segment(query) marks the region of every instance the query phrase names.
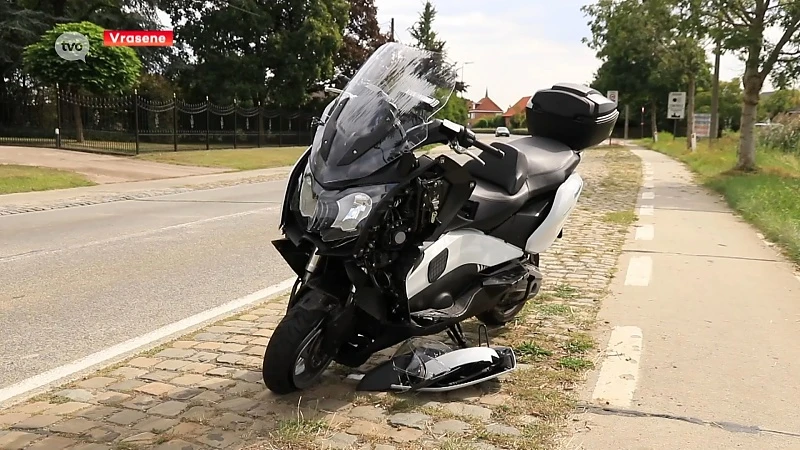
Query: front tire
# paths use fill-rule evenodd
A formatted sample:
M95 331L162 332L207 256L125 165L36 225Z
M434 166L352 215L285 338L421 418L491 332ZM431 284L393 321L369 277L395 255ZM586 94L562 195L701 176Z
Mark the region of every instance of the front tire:
M323 311L303 308L302 306L294 306L287 313L275 329L268 343L264 356L262 368L263 381L268 389L277 394L282 395L305 389L314 385L333 360L332 356L326 355L322 349L323 327L327 314Z

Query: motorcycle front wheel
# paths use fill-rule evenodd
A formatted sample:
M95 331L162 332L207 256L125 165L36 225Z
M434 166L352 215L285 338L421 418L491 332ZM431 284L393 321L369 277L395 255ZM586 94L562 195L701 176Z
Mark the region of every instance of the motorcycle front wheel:
M287 313L275 329L268 343L263 360L262 374L265 385L274 393L282 395L305 389L314 385L333 360L332 356L325 354L322 343L323 339L323 327L326 315L323 311L311 310L294 305Z

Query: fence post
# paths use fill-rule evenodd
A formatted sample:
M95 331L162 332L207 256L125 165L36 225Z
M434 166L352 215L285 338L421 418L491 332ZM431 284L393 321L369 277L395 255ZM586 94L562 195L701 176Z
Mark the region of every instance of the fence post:
M262 107L261 102L259 99L258 104L258 125L257 130L258 128L257 147L261 149L262 143L263 124Z
M209 97L207 95L206 97L206 150L210 149L210 109Z
M234 102L233 114L234 118L233 123L234 124L233 129L233 145L235 150L237 147L237 101L234 97L233 104Z
M177 102L176 93L173 93L173 151L177 152L178 148L177 137Z
M138 89L134 89L134 105L135 127L135 153L137 156L140 152L140 146L139 123L139 116L138 118L139 108Z
M279 120L278 137L279 135L279 147L282 147L282 111L280 111L278 116Z
M61 149L61 133L62 123L61 106L60 91L60 87L58 83L56 83L56 96L57 118L57 126L55 132L56 148Z

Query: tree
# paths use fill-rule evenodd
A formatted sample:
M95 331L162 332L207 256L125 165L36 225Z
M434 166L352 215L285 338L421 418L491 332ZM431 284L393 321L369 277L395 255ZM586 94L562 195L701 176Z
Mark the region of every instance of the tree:
M707 14L720 22L718 27L724 31L723 48L737 53L745 62L743 82L743 100L741 120L741 132L736 170L751 172L756 170L756 150L755 127L760 96L760 92L767 77L771 75L778 85L785 85L790 78L800 75L797 62L800 52L800 3L795 1L765 0L732 1L728 0L711 0ZM780 36L776 42L769 42L765 35L767 28L775 26L781 31Z
M209 95L215 102L230 102L235 98L256 101L263 100L279 106L297 108L307 102L320 80L331 79L334 74L335 56L342 46L342 36L348 23L348 4L346 0L286 0L282 1L236 0L236 7L189 0L175 0L162 5L175 25L176 42L181 43L180 60L169 74L176 78L187 94L199 99Z
M735 77L732 81L720 81L720 92L718 105L720 130L727 128L736 131L740 129L740 123L743 97L742 94L741 79ZM711 113L712 92L706 89L699 89L697 95L697 111L703 113Z
M373 0L349 0L350 5L349 12L349 21L344 33L342 46L335 58L335 66L338 73L348 78L352 77L377 48L389 41L389 37L381 32L377 17L377 9Z
M456 123L463 124L467 122L469 114L468 110L467 101L464 99L455 95L451 95L445 106L434 116L440 119L446 119Z
M46 32L37 43L29 45L24 51L24 65L26 72L41 82L49 84L58 84L75 95L82 89L97 94L119 93L133 86L140 74L142 65L136 53L130 47L103 46L103 29L97 25L90 22L81 22L58 25ZM80 61L69 61L61 58L54 51L56 40L60 35L67 32L76 32L85 36L89 42L89 48L84 62ZM84 141L79 102L73 102L78 142Z
M759 114L759 118L764 120L768 119L771 120L780 113L784 113L790 110L800 107L800 90L781 89L773 93L763 101L763 115Z
M595 51L598 58L604 61L598 72L593 86L598 89L606 88L620 91L626 105L650 105L652 134L657 139L659 103L666 100L666 96L673 85L662 71L666 42L672 25L671 10L664 2L658 0L643 2L636 0L600 0L596 3L582 7L582 11L590 17L589 26L592 33L591 38L584 38L583 42Z
M420 14L418 20L409 31L417 47L435 52L444 53L445 42L439 39L438 35L433 29L433 25L437 12L435 8L430 1L426 1L423 10Z

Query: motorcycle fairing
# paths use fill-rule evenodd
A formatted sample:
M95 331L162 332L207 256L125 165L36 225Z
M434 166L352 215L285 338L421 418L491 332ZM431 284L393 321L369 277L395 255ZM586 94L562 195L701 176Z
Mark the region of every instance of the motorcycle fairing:
M513 371L517 368L516 356L510 347L497 346L495 347L473 347L450 351L424 361L424 373L417 377L412 376L397 368L397 360L408 356L407 353L398 355L374 368L362 376L356 390L363 391L437 392L447 392L483 383Z

